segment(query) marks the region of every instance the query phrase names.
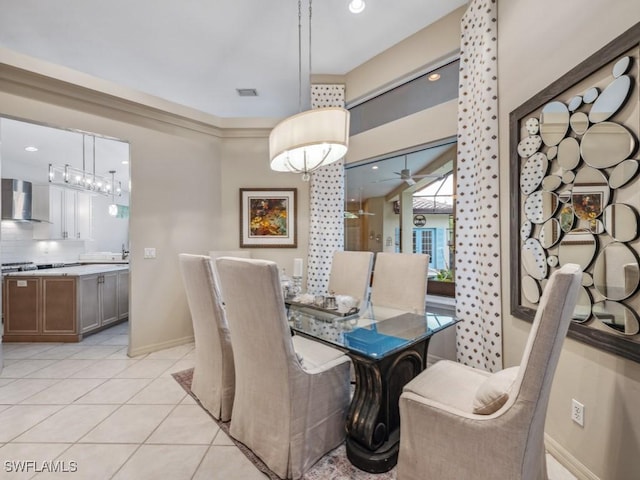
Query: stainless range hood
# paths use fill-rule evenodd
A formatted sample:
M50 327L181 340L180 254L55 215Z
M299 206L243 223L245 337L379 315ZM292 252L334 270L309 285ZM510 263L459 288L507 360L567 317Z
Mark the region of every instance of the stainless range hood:
M3 178L1 186L2 190L2 220L8 220L22 222L41 222L32 218L32 186L31 182L14 179Z

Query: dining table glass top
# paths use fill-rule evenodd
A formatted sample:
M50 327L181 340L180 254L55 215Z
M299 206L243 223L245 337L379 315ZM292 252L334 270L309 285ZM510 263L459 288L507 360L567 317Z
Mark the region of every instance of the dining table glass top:
M289 324L294 333L299 333L373 359L380 359L412 344L421 341L439 331L455 324L458 320L451 311L435 307L427 307L425 314L418 314L392 308L369 305L355 314L345 315L300 304L287 303L287 311Z

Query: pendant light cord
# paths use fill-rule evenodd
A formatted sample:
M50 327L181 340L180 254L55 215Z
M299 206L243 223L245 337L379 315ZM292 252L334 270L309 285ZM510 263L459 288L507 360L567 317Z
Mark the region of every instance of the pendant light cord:
M308 24L309 36L308 60L309 72L309 90L311 87L312 63L312 47L311 49L312 41L312 0L309 0L309 26ZM311 104L310 107L311 109Z
M298 72L299 88L298 111L302 113L302 35L302 25L301 21L302 15L302 0L298 0ZM312 0L309 0L308 45L309 43L308 54L309 78L309 84L311 84L312 60L311 46L312 34L311 24L312 14Z
M298 111L302 113L302 53L301 48L302 36L301 29L302 31L301 18L301 8L302 10L301 0L298 0L298 78L299 88Z

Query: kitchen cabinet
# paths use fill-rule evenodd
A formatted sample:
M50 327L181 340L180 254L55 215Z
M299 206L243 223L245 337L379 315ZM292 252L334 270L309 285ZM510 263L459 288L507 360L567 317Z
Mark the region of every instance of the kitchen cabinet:
M128 318L129 284L129 271L127 266L98 264L36 271L10 273L5 275L3 293L3 310L5 325L3 340L7 342L39 341L64 342L78 342L84 334L96 331Z
M58 276L36 277L11 277L7 276L4 280L3 301L3 312L5 320L5 341L30 341L34 338L41 338L51 341L79 341L76 317L76 281L75 277Z
M64 239L85 240L91 239L91 193L72 189L55 185L33 185L33 217L47 222L34 224L34 239L41 239L60 240Z
M128 318L129 314L129 270L118 271L117 285L118 309L118 319L120 320Z
M80 286L80 332L85 333L110 324L120 319L118 312L119 303L118 292L118 282L119 272L115 271L83 276L79 278Z

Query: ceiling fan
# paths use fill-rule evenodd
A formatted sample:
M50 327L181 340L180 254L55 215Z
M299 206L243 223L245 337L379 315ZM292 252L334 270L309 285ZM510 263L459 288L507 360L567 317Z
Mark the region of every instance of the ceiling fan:
M415 179L424 178L430 178L428 177L437 178L441 175L426 174L420 175L412 175L411 169L408 168L407 163L407 154L404 157L404 168L399 172L392 172L399 177L380 180L378 182L397 180L399 179L411 186L415 185L416 183Z

